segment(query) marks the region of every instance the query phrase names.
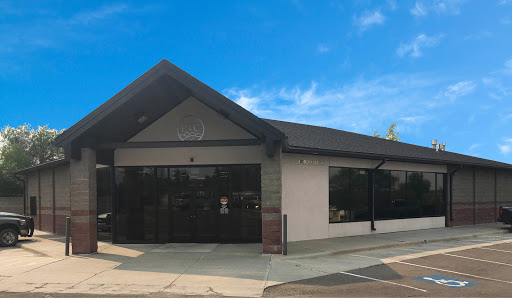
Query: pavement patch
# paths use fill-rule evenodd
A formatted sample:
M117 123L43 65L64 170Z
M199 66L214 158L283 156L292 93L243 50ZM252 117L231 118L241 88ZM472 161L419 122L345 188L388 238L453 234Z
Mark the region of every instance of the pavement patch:
M415 278L412 279L414 280L422 282L444 286L455 289L458 288L462 288L469 287L477 285L481 285L478 283L470 281L447 277L439 275L430 275L432 276L428 276Z

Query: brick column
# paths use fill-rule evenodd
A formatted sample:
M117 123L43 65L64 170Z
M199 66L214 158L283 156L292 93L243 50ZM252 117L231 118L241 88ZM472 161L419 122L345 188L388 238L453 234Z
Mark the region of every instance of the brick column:
M262 163L261 168L262 207L262 237L263 253L276 254L282 254L282 223L281 206L282 196L281 169L280 161L277 154L277 156Z
M81 148L81 160L70 159L70 174L71 212L71 227L72 249L72 254L89 254L97 251L97 232L96 211L97 197L96 164L96 152L88 148Z

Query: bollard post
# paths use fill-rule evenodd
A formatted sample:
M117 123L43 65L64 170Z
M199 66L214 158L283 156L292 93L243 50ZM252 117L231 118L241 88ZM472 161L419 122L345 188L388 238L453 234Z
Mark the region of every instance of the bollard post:
M283 255L287 255L287 214L283 214L283 236L282 249L282 253Z
M65 255L68 256L69 256L69 252L70 234L70 227L71 219L70 217L66 217L66 232L65 249Z

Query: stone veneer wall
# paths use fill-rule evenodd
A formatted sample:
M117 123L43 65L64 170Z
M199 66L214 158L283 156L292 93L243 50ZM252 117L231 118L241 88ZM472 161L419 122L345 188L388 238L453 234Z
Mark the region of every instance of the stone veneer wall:
M280 149L274 158L265 160L261 165L261 179L262 201L262 239L263 253L280 254L282 251L282 217L281 213L282 195L282 183L280 155Z
M469 225L495 222L498 214L498 209L500 205L512 205L512 171L508 170L496 170L491 168L469 167L465 167L457 170L453 176L453 220L448 219L449 226ZM455 170L452 167L449 172ZM449 218L449 210L447 215Z
M70 166L71 220L72 254L89 254L97 251L97 223L96 216L97 200L96 157L96 152L88 148L81 148L81 160L70 159Z
M20 214L24 214L24 210L23 197L0 197L0 212L6 212Z

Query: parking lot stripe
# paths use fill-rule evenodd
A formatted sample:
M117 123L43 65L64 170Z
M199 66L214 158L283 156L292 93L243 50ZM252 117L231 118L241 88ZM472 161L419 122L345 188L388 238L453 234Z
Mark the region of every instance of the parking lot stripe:
M439 271L447 272L455 274L467 276L481 279L493 281L506 283L508 284L512 284L512 281L506 281L487 277L479 276L471 274L463 273L449 270L427 266L411 263L399 261L396 261L396 263L402 264L419 267L423 268L428 269Z
M400 284L384 280L377 279L360 275L355 274L346 272L341 272L339 273L353 276L370 280L386 283L390 284L404 287L409 288L420 291L425 292L427 292L427 290L422 289L413 287L411 286Z
M499 244L510 243L512 242L512 240L503 240L501 241L495 241L478 244L469 245L457 247L428 251L421 252L413 254L405 255L401 255L393 257L386 258L380 259L383 263L387 264L388 263L392 263L398 261L402 261L419 258L439 254L452 252L465 250L482 247L491 246Z
M508 253L512 253L512 251L509 251L496 249L481 247L478 249L483 249L495 251Z
M445 253L441 254L443 255L455 257L467 259L484 262L496 264L508 266L511 266L512 268L512 264L505 263L493 261L486 260L474 258L457 255Z

